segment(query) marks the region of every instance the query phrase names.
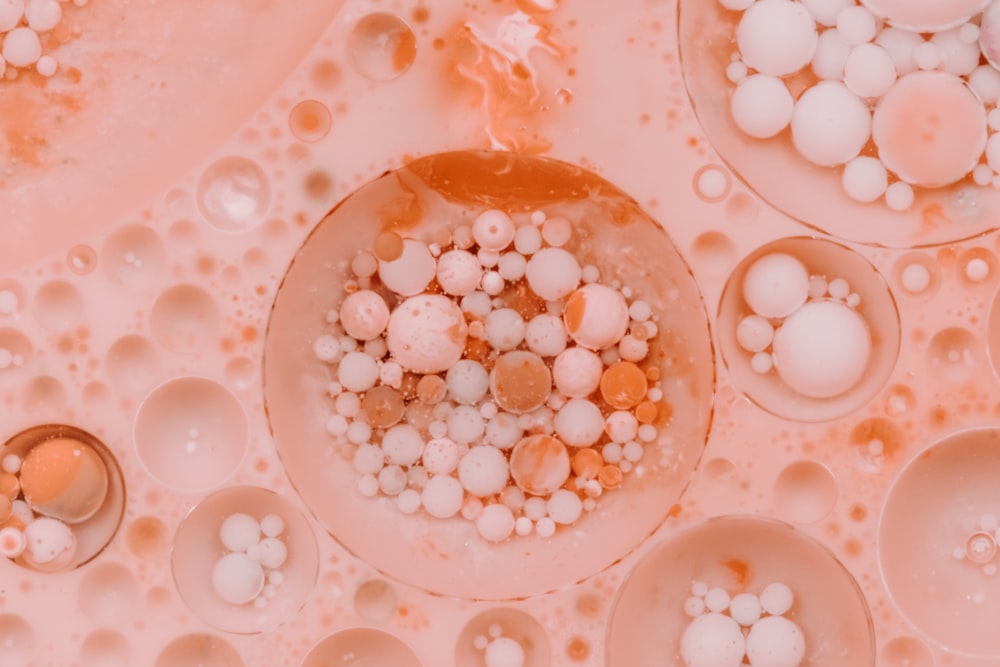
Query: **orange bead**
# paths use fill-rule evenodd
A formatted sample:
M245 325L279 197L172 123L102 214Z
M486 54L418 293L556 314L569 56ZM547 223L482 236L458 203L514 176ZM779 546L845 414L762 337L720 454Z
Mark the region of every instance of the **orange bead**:
M403 239L397 234L393 232L383 232L378 235L374 241L373 250L378 259L387 262L393 261L397 259L402 255L403 249Z
M647 400L639 403L635 409L635 416L638 422L642 424L652 424L656 419L658 412L656 404Z
M12 502L6 495L0 495L0 524L7 521L11 517Z
M361 404L370 425L376 428L387 428L397 423L402 419L405 407L404 402L398 391L386 385L379 385L367 391L362 399Z
M551 394L552 378L550 370L543 360L536 354L524 351L513 351L502 354L496 361L490 377L490 384L494 399L501 408L516 414L526 413L542 406Z
M592 479L597 476L603 464L603 457L599 452L591 448L582 448L577 450L573 457L572 464L572 469L575 475L586 480Z
M109 484L107 470L102 459L92 447L73 438L57 438L39 444L25 456L20 473L20 479L25 500L34 510L42 514L70 523L83 521L93 516L104 502Z
M601 469L598 475L598 481L604 489L614 489L620 486L623 478L623 474L620 468L614 465L604 465Z
M10 500L16 499L20 493L21 489L18 477L9 473L0 473L0 495L2 495Z
M424 375L418 382L416 387L417 395L420 401L428 405L437 404L445 398L447 391L446 381L437 375Z
M607 403L616 409L623 410L634 407L645 397L648 387L646 376L640 368L632 362L622 361L613 364L605 370L600 382L600 389L602 396Z
M517 486L527 493L537 495L546 495L559 489L568 479L571 468L567 447L559 439L543 434L537 434L522 439L512 450L510 461L511 474Z

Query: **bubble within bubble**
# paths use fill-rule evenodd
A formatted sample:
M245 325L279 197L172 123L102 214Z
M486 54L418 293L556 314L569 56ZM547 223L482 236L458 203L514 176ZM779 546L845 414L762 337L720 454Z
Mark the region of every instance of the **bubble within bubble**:
M80 658L82 667L129 667L133 664L131 647L128 640L120 632L110 629L101 629L92 633L85 638L81 646Z
M140 459L154 477L168 486L185 491L202 491L218 485L235 472L246 451L249 433L246 415L239 401L223 386L211 380L195 377L184 377L171 380L154 389L140 406L134 422L135 447Z
M137 610L139 597L139 584L130 569L120 564L107 562L96 565L87 571L80 582L78 592L78 602L80 608L86 616L95 621L109 625L118 625L131 619Z
M214 635L199 633L180 636L168 644L156 659L155 667L190 667L195 664L201 667L244 667L245 663L238 653L228 642Z
M168 288L154 302L150 317L150 330L155 340L166 349L177 353L193 354L203 350L209 346L218 329L220 317L215 299L204 290L197 286L185 284Z
M881 652L881 663L885 667L934 667L934 658L932 652L922 641L912 637L898 637L885 644Z
M4 375L31 365L33 349L29 339L24 334L17 330L9 328L0 328L0 378Z
M412 30L402 19L392 14L378 12L366 15L360 19L348 37L347 48L349 57L354 67L365 77L375 81L389 81L401 75L413 64L416 57L416 39Z
M262 222L270 204L271 190L267 175L257 163L239 156L229 156L216 161L204 171L197 185L196 198L199 209L208 223L220 231L229 232L242 232L254 228Z
M779 475L775 483L774 494L774 502L780 514L792 522L805 524L819 521L831 512L835 504L838 493L837 483L831 472L821 464L810 461L798 461L784 468Z
M9 614L1 614L0 619L0 663L6 667L26 667L33 656L35 641L34 633L29 622L20 616Z
M483 664L484 656L483 650L477 646L477 637L487 637L493 639L501 637L517 642L524 651L523 667L548 667L551 662L551 651L549 637L542 625L532 616L517 609L506 607L499 607L484 611L471 619L462 630L456 646L455 663L457 667L477 667Z
M692 244L692 263L699 268L707 275L713 277L724 276L735 265L736 251L733 242L727 235L717 231L708 231L699 235Z
M335 633L320 641L308 654L300 667L326 667L326 665L383 665L395 667L421 667L421 663L413 651L401 640L390 633L372 628L353 628Z
M105 367L112 382L118 390L126 394L145 391L154 385L161 371L158 352L152 342L147 338L139 335L129 334L118 339L109 347L105 360Z
M289 126L291 131L299 140L307 142L315 142L321 140L329 133L332 123L330 111L323 103L312 99L300 101L291 110L289 116Z
M941 330L933 336L928 347L928 362L933 373L946 382L953 383L960 383L971 379L981 364L980 354L978 341L974 334L966 329L954 327Z
M716 165L706 165L697 171L694 178L694 191L704 202L713 203L722 201L728 194L731 188L731 178L728 172Z
M67 253L66 260L68 268L75 274L80 275L86 275L92 272L96 266L98 258L95 250L88 245L75 245Z

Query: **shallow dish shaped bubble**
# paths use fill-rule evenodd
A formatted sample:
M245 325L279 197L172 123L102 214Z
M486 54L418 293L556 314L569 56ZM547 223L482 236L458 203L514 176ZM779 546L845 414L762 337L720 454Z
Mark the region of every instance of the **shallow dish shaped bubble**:
M863 406L879 391L892 373L899 351L901 332L896 304L882 276L862 255L838 243L812 238L798 237L778 240L761 247L742 260L730 276L721 296L717 327L721 353L734 384L762 408L778 416L798 421L813 422L835 419Z
M993 659L1000 657L1000 641L991 622L1000 612L1000 580L995 576L1000 565L996 550L1000 512L1000 494L996 482L1000 469L1000 430L993 428L974 428L954 433L928 447L907 464L887 493L878 534L879 565L889 591L904 616L929 640L955 653Z
M845 567L824 546L784 523L762 518L727 516L710 519L666 540L643 558L625 580L612 611L606 639L606 666L611 667L635 667L745 664L745 655L754 664L874 667L875 661L874 634L870 614L860 588Z
M297 254L279 290L268 328L264 365L266 407L280 455L292 482L322 524L348 549L386 574L432 592L469 598L504 599L542 593L581 580L615 563L661 524L686 485L703 446L711 414L714 368L704 308L690 272L661 228L620 190L590 173L558 161L499 153L457 152L420 159L359 189L322 220Z
M861 4L761 0L754 3L719 0L681 0L679 15L679 40L684 79L698 119L719 155L748 186L777 208L807 226L843 239L902 248L932 245L973 237L995 229L1000 193L992 186L993 170L987 163L987 113L996 101L982 102L975 70L980 61L974 21L960 39L958 26L982 12L984 0L951 3L863 0ZM935 72L918 71L914 61L930 56L943 60ZM931 38L921 52L924 36L903 28L915 24ZM885 24L872 13L889 17Z

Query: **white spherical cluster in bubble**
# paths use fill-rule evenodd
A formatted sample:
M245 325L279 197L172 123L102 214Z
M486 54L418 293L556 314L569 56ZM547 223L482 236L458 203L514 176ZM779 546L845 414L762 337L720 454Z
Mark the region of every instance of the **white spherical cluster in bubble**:
M742 294L749 311L736 325L736 342L750 357L750 368L762 374L774 371L789 388L807 397L821 399L838 396L854 387L864 376L872 352L872 342L866 319L856 310L861 300L845 279L810 274L804 264L794 256L784 253L769 253L757 259L748 268L742 281Z
M472 523L483 540L497 543L515 535L551 535L559 525L573 525L605 491L617 488L657 435L661 382L648 357L659 330L651 306L622 285L604 283L596 266L582 266L572 251L575 234L571 220L540 211L513 217L502 210L484 210L453 230L445 246L384 231L350 265L372 269L353 272L338 310L326 317L331 326L313 342L315 356L332 366L333 381L327 389L335 407L327 422L328 433L350 452L361 495L392 497L403 513L423 512L440 520L458 516Z
M63 16L62 6L58 0L3 0L0 4L0 36L2 44L0 51L0 75L4 75L9 79L16 78L18 70L33 67L41 75L47 77L53 76L58 68L58 62L53 56L43 51L43 38L61 23Z
M806 644L803 632L795 622L784 616L794 606L794 595L786 584L779 582L768 584L758 595L744 591L732 596L722 587L709 587L703 582L693 582L691 596L684 601L684 611L691 619L682 634L680 646L682 659L686 667L737 667L748 663L753 667L799 667L805 659Z
M1000 144L994 137L1000 126L1000 5L937 7L882 1L759 0L745 2L718 0L726 10L739 13L735 34L736 52L725 73L736 84L729 99L733 123L750 138L765 139L788 133L796 151L809 163L838 171L844 193L860 203L883 201L889 209L905 211L914 204L917 188L940 188L968 179L980 186L1000 186Z
M219 538L227 552L215 562L211 577L212 587L217 596L225 602L234 605L250 604L257 608L264 608L276 594L285 576L280 569L288 557L287 547L281 537L285 527L284 520L276 514L265 515L260 521L247 513L233 513L224 518L219 531Z

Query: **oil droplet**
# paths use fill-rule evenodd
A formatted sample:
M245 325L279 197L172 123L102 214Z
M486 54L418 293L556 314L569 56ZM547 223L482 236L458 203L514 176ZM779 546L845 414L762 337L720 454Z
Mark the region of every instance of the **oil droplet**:
M196 198L199 209L208 223L220 231L229 232L243 232L254 228L262 222L270 204L271 192L270 184L266 174L258 164L246 158L235 156L229 156L218 160L209 166L203 173L197 184Z
M161 520L153 516L143 516L133 520L126 530L126 542L131 552L141 558L153 558L157 557L165 552L169 542L166 527Z
M347 46L348 55L353 65L361 75L375 81L388 81L400 76L412 65L416 57L416 38L411 28L399 16L379 12L366 15L360 19L348 37Z
M725 205L725 212L728 219L735 224L748 224L754 221L759 213L760 205L757 199L748 193L738 192L730 196Z
M194 377L183 377L167 381L152 391L139 407L134 424L134 438L137 454L150 473L163 484L184 491L202 491L216 486L233 474L243 458L248 444L248 424L243 408L234 395L221 385L209 379Z
M74 246L67 251L66 262L68 267L75 275L86 275L92 272L96 268L98 259L96 251L90 246L81 244Z
M337 87L342 80L343 74L340 65L331 60L322 60L315 63L310 72L310 78L314 85L319 88L325 90L331 90Z
M571 90L566 88L560 88L555 91L556 102L562 105L567 105L571 103L573 99L573 94Z
M33 351L29 338L18 330L10 328L0 328L0 378L9 374L13 375L17 371L31 366Z
M724 200L731 190L732 182L729 172L716 164L702 166L695 174L693 181L694 191L699 198L708 203L716 203Z
M20 616L12 614L1 614L0 619L0 635L3 639L0 643L0 663L7 667L26 667L33 656L35 641L34 633L29 622Z
M103 244L101 250L102 264L109 279L117 284L130 288L149 288L162 271L165 260L165 252L163 244L158 235L153 229L142 225L127 225L112 233Z
M456 645L455 662L457 667L477 667L484 664L482 639L500 636L517 642L524 651L524 667L548 667L550 663L550 639L542 625L532 616L520 610L507 607L499 607L484 611L472 618L461 631Z
M13 318L19 317L27 303L28 295L26 290L19 282L9 279L0 279L0 318L8 317Z
M332 121L330 111L323 103L309 98L298 103L291 109L289 116L289 127L295 137L302 141L309 142L315 142L324 138L330 132Z
M129 667L133 664L132 659L132 651L130 643L120 632L109 629L100 629L89 634L82 643L80 656L81 662L81 667Z
M120 564L105 562L87 570L80 582L78 592L78 601L81 611L92 620L102 624L119 625L132 619L138 607L139 593L139 584L130 569Z
M157 658L154 667L190 667L195 664L204 667L244 667L245 663L238 653L228 642L214 635L199 633L181 636L170 642Z
M224 371L226 379L230 386L237 392L244 392L254 387L257 374L257 365L249 358L240 356L232 359L227 363Z
M942 278L940 264L932 257L922 252L913 252L905 254L895 263L893 270L894 282L901 288L899 292L906 296L923 300L930 298L940 286Z
M42 327L51 331L63 331L71 329L82 324L85 318L84 309L84 300L80 291L70 283L56 280L46 283L40 287L34 299L33 308L35 318Z
M838 493L837 482L833 475L824 465L811 461L799 461L789 465L782 470L775 483L774 494L774 502L777 509L783 517L795 523L806 524L821 520L831 512L835 504Z
M201 288L189 283L168 288L154 302L150 317L150 329L154 339L168 351L186 354L194 354L205 350L211 343L217 332L220 318L215 299Z
M382 665L396 667L421 667L421 663L414 652L401 639L387 632L372 628L354 628L337 632L321 640L308 654L300 667L325 667L329 665Z
M708 276L713 277L725 276L732 268L736 260L736 249L731 239L721 232L712 230L700 234L694 241L692 245L692 259L694 264Z
M355 592L354 599L355 612L367 622L379 623L389 620L397 610L398 598L395 588L388 582L378 579L373 579L362 583Z
M60 418L65 418L68 402L66 391L62 383L54 377L48 376L38 376L29 381L23 392L23 405L27 413L42 421L54 421Z
M927 358L932 372L940 379L949 383L961 383L972 379L981 363L978 339L972 332L964 328L952 327L941 330L933 336L928 347Z
M887 667L934 667L935 662L931 650L921 641L912 637L897 637L886 643L882 650L882 659L880 663Z

